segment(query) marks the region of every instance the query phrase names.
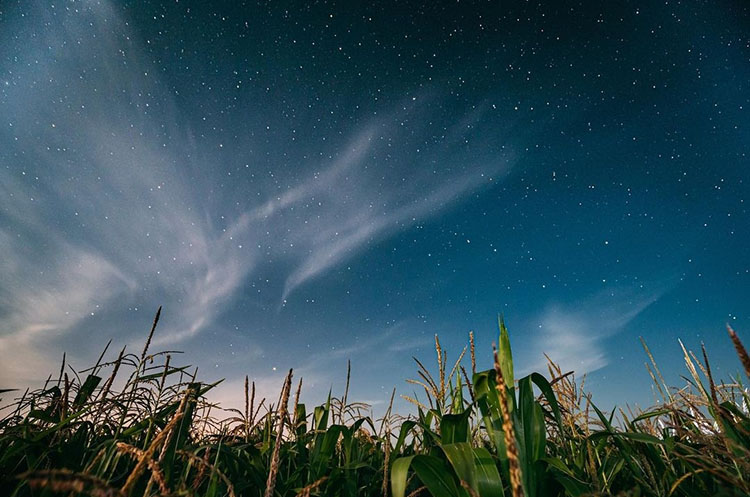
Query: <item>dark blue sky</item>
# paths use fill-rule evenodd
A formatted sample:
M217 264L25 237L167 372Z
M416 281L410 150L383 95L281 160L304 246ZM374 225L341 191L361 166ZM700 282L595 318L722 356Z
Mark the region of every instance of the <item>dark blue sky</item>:
M455 358L471 329L476 332L482 364L489 365L498 312L505 314L520 371L544 368L543 352L583 375L602 404L652 400L637 336L643 336L676 382L681 371L678 338L694 349L705 341L718 374L730 375L738 369L723 328L727 322L750 338L750 217L747 210L750 77L750 14L745 2L433 2L428 4L327 2L20 2L0 4L0 299L0 383L16 387L47 377L64 349L79 367L87 366L111 337L116 345L141 343L157 306L165 306L156 345L185 351L184 361L199 365L206 378L228 378L217 397L231 400L247 373L267 392L277 389L286 368L295 367L313 401L344 384L347 359L352 359L355 397L375 403L386 402L393 386L408 395L413 355L430 361L435 332Z

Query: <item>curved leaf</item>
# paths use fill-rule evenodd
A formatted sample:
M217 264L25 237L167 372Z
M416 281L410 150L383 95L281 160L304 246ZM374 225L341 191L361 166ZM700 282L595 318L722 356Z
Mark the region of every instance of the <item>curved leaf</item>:
M459 495L458 488L449 467L440 459L434 456L424 455L418 455L412 460L411 464L417 475L422 482L434 497L455 497Z
M479 495L482 497L503 497L504 493L502 481L495 461L490 453L485 448L474 448L473 453L476 479Z
M399 436L396 444L393 450L394 454L398 454L405 441L408 434L417 424L416 421L411 420L407 420L402 423L400 429Z
M425 455L417 455L396 459L391 469L391 488L393 497L404 497L405 493L409 467L413 469L419 479L427 488L433 497L458 497L460 494L450 467L443 461L435 456Z
M460 414L444 414L440 423L441 444L449 444L469 441L469 418L472 410L468 409Z
M391 491L393 497L404 497L407 483L408 471L412 461L415 456L410 456L397 459L393 462L391 469Z
M440 447L460 480L467 482L475 491L477 490L476 479L476 474L474 460L474 454L471 445L465 442L458 443L444 444Z

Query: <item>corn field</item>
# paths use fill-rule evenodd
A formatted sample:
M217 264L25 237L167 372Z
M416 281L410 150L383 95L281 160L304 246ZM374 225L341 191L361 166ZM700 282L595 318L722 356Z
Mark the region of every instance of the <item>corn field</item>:
M0 496L250 496L507 497L586 496L711 496L750 495L750 419L747 396L740 377L726 381L714 380L705 350L698 356L682 347L687 371L685 386L669 387L644 342L649 372L661 398L658 407L634 412L602 412L573 375L549 361L548 371L515 378L508 331L501 319L493 369L477 371L476 353L488 355L493 351L476 351L471 333L466 348L452 362L435 337L436 363L429 367L416 359L416 377L406 380L420 391L420 397L403 397L413 404L413 413L405 417L389 409L381 419L371 419L365 405L347 401L348 389L342 394L311 408L299 402L302 383L290 370L276 399L256 399L255 385L246 378L243 410L223 410L205 397L215 385L201 382L192 368L172 364L172 356L165 352L150 353L149 346L158 322L158 312L145 346L138 355L123 349L111 360L106 360L108 346L94 366L79 372L64 366L38 391L3 390L0 429ZM750 358L736 333L728 329L740 360L738 365L750 378Z

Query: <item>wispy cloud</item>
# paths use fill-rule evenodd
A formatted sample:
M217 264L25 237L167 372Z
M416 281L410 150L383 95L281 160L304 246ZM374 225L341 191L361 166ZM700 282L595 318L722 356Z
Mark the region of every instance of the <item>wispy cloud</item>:
M345 174L352 171L363 161L371 147L371 143L374 136L374 128L365 126L354 138L345 149L342 155L338 158L321 174L315 174L305 182L286 191L277 197L268 200L259 207L252 210L250 214L253 219L264 220L283 210L303 201L309 200L320 194L325 195L335 191L335 187L342 179L346 179Z
M287 278L283 294L284 299L296 288L306 281L345 259L351 257L361 248L366 245L415 223L418 218L423 218L428 215L433 215L450 205L463 194L489 183L482 172L458 178L445 185L441 185L427 196L383 213L373 213L364 208L355 218L357 223L346 223L340 231L336 231L313 245L311 252Z
M337 359L351 359L355 356L361 358L378 357L384 349L393 352L402 352L431 344L433 339L432 335L428 336L421 335L415 336L423 327L418 325L415 320L406 319L395 323L382 330L373 330L363 337L353 337L350 344L339 347L331 348L321 353L316 354L310 357L305 367L311 368L328 367L331 361Z
M84 320L92 316L116 294L133 290L135 285L133 280L124 275L114 266L98 255L76 247L62 245L57 248L65 260L64 264L53 265L48 271L31 272L26 268L39 267L37 263L23 254L29 252L18 246L6 233L0 232L0 238L6 257L3 269L3 284L0 288L0 307L2 311L2 325L0 329L0 380L12 384L41 376L49 372L51 363L50 358L61 353L55 347L57 338Z
M1 38L16 57L0 61L0 72L8 83L0 99L0 112L4 117L0 133L0 272L2 366L0 380L16 381L11 372L29 371L18 357L50 360L43 352L50 337L59 337L90 320L92 303L99 313L163 304L169 312L156 338L157 345L172 344L194 337L217 324L226 310L243 294L249 280L270 270L280 282L274 297L264 297L279 302L291 298L297 289L389 236L425 218L439 214L471 193L488 186L511 166L508 158L466 160L461 134L472 134L477 111L458 117L443 141L423 138L428 132L373 118L339 136L311 167L276 170L273 183L256 178L252 184L259 194L251 197L241 188L221 188L226 183L243 184L243 179L228 178L227 162L248 161L239 148L234 156L202 142L190 126L201 117L178 103L167 81L161 81L134 32L109 2L95 2L53 15L47 6L37 5L34 15L16 16L11 13ZM128 323L110 332L125 342L134 339ZM49 20L43 36L33 36L40 18ZM413 105L407 110L415 123L425 111ZM307 154L302 143L294 146L301 157ZM393 147L402 147L398 159L393 156ZM290 145L278 138L279 151Z
M604 367L609 363L610 352L605 343L607 338L625 329L629 323L664 294L664 289L645 294L636 294L626 289L610 289L587 299L566 305L558 304L549 305L540 315L529 321L528 325L534 328L533 337L524 341L524 347L517 350L521 351L521 368L524 374L534 371L547 371L545 353L565 371L574 371L579 375L595 371Z

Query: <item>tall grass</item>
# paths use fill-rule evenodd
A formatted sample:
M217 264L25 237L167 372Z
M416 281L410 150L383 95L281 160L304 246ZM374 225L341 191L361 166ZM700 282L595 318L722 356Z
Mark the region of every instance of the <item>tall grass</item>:
M750 495L750 420L747 394L740 379L717 383L704 349L698 356L682 347L687 373L684 387L668 387L646 344L647 368L661 397L658 407L640 411L601 412L572 372L563 371L550 360L547 373L515 378L508 331L501 320L493 368L478 372L473 335L457 359L451 362L436 336L436 364L434 370L415 358L416 378L407 381L424 392L404 398L414 404L414 413L406 418L394 415L390 406L381 420L364 415L366 406L348 401L349 372L344 393L310 409L299 401L302 380L293 391L293 372L289 371L277 400L256 399L254 383L245 378L243 410L224 410L208 401L206 395L216 384L201 383L194 368L173 365L170 352L150 353L149 346L159 319L158 312L143 349L138 355L121 350L112 361L105 361L109 344L93 367L78 372L66 364L40 389L26 392L0 391L6 399L0 422L0 495L185 496L350 496L521 497L607 495L679 496ZM750 359L736 332L728 330L746 375L750 375Z

